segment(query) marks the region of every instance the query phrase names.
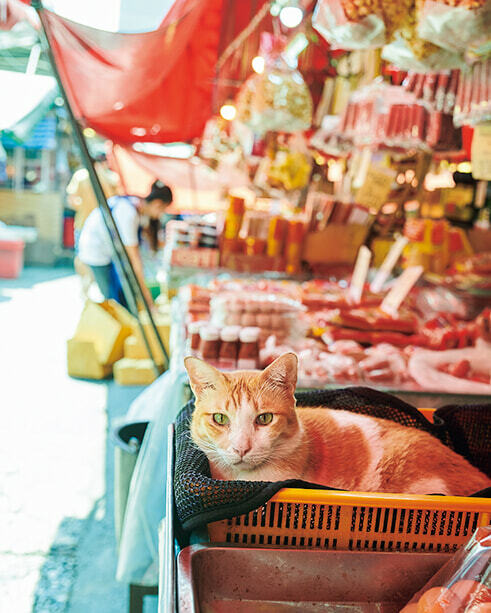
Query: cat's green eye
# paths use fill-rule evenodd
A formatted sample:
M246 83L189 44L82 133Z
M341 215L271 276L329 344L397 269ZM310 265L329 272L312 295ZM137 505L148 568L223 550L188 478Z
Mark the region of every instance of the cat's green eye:
M257 416L256 421L257 424L262 425L267 425L271 423L273 419L273 414L268 412L269 413L264 413Z
M216 424L224 426L229 424L229 418L224 414L220 413L216 413L214 414L213 415L213 420Z

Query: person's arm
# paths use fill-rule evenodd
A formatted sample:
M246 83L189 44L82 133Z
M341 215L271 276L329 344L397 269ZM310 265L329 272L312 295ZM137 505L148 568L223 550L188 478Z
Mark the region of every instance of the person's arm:
M144 275L143 265L140 252L138 245L134 246L125 246L130 260L145 297L147 301L150 308L154 308L154 303L150 292L145 282Z

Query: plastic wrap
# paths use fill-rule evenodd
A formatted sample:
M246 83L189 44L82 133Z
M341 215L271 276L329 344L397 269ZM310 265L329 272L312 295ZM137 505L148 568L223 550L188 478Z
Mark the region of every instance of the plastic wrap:
M422 388L429 391L440 391L444 389L447 393L466 394L474 394L491 395L491 385L489 384L450 374L448 366L452 364L456 365L465 361L469 362L470 367L476 374L486 371L488 375L491 367L491 344L478 339L475 347L442 351L434 351L423 349L415 349L409 360L409 373Z
M229 326L256 327L260 328L260 342L262 346L268 337L273 336L277 338L279 342L305 336L307 325L298 316L306 310L300 303L284 296L264 293L237 292L229 293L223 292L213 298L211 302L211 322L218 327Z
M491 526L477 528L468 544L460 549L427 583L411 600L409 604L402 609L401 613L433 612L446 613L485 613L491 611Z
M265 32L262 36L260 54L265 60L265 68L262 74L254 74L247 79L239 91L236 102L237 110L237 120L246 125L256 134L261 135L269 131L292 132L303 131L309 129L312 122L313 104L309 90L300 72L289 67L280 55L281 45L275 37Z
M480 49L489 39L489 33L491 25L491 2L484 0L450 0L446 2L430 0L425 0L420 16L418 27L418 33L422 38L435 44L442 48L454 53L464 53L471 48L474 53L479 53Z
M471 68L462 72L457 91L454 112L454 122L456 126L461 126L465 124L474 124L491 121L491 58L484 61L474 63Z
M381 47L385 42L385 25L382 17L376 14L379 10L379 2L375 0L318 0L313 16L312 26L334 47L351 50Z
M140 419L148 416L152 418L147 428L132 476L121 538L117 571L117 579L124 582L153 586L158 585L158 527L164 516L165 500L167 437L168 425L174 422L178 412L188 400L186 386L187 376L183 366L184 336L184 327L180 325L182 310L177 301L173 301L172 308L173 324L171 335L172 358L170 370L162 375L133 402L128 415Z
M382 53L382 58L402 70L411 70L422 73L429 71L460 68L464 65L464 61L461 55L438 47L413 35L410 37L397 36L395 40L384 47Z

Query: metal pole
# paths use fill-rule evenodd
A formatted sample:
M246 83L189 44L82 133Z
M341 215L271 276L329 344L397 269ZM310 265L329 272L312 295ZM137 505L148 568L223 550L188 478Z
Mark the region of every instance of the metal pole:
M169 356L155 323L150 308L141 288L113 217L104 192L85 141L82 130L74 114L60 75L56 63L47 33L48 29L44 14L44 9L41 0L32 0L32 6L36 10L41 22L40 37L47 54L70 120L73 128L75 139L79 147L85 165L105 223L111 237L117 268L121 279L123 290L130 310L137 319L148 354L153 363L157 375L161 374L161 370L154 357L142 323L140 319L137 304L137 298L142 302L150 323L161 349L166 362L166 368L169 364Z

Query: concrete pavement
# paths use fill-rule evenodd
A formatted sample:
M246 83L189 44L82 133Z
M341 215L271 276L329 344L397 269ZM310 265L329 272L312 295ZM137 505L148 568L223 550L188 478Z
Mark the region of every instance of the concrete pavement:
M71 379L66 373L65 342L74 332L83 304L78 279L69 268L26 268L18 280L0 280L0 396L2 409L0 423L0 610L9 613L117 613L127 611L127 587L114 581L116 562L113 517L113 445L107 436L113 420L124 413L141 388L123 388L111 382L98 383ZM147 598L146 611L156 610L156 598Z

